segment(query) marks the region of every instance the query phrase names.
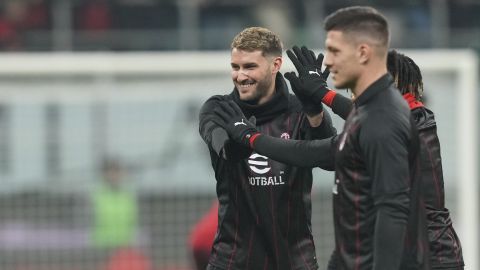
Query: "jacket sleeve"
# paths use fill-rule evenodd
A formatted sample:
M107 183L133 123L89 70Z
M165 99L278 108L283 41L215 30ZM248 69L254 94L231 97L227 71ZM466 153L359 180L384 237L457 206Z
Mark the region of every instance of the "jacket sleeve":
M327 266L327 270L337 270L337 254L336 249L334 249L329 259Z
M405 235L407 230L406 226L409 212L406 210L404 205L409 203L409 195L405 192L402 193L394 194L390 194L375 202L377 210L374 237L374 263L373 270L388 269L400 269L401 260L404 248Z
M367 170L372 180L372 195L376 211L376 221L374 231L374 269L399 269L404 248L404 240L409 212L410 199L409 194L409 180L410 176L408 147L409 143L408 126L394 118L384 117L384 113L372 114L362 127L359 137L361 150L364 157Z
M252 146L257 153L267 156L274 160L284 163L300 167L319 167L323 169L332 171L334 168L334 147L336 143L336 136L320 140L287 140L261 134L255 140Z
M321 124L317 127L312 127L308 126L307 133L305 137L305 139L309 140L322 139L328 138L333 136L336 135L336 129L334 128L330 114L325 110L323 112L323 119Z
M353 102L348 98L340 94L336 94L331 105L331 107L332 111L343 119L345 120L348 116L353 106Z

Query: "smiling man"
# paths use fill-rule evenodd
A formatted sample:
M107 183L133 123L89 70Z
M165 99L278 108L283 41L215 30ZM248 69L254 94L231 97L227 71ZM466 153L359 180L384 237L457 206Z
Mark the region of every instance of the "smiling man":
M223 101L234 102L248 118L255 117L257 129L276 138L303 140L327 138L335 134L330 118L321 106L316 106L303 98L301 103L297 97L289 93L285 80L279 72L283 61L282 54L282 45L278 36L270 30L259 27L244 28L234 39L231 46L231 73L234 89L230 94L213 96L204 103L199 116L199 125L200 133L210 152L212 166L215 172L217 197L219 202L219 219L217 231L207 269L318 269L311 227L311 202L310 197L312 182L311 168L287 165L252 152L250 148L229 138L227 132L217 124L215 111ZM236 128L246 127L246 119L239 119L231 124Z

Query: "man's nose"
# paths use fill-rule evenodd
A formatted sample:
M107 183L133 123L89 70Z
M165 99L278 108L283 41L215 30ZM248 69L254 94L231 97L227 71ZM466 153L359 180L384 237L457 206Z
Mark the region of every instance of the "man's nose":
M328 52L326 53L325 54L323 64L324 65L329 68L332 64L331 56Z
M242 81L246 79L248 79L249 75L248 77L248 71L246 70L239 70L237 79L238 81Z

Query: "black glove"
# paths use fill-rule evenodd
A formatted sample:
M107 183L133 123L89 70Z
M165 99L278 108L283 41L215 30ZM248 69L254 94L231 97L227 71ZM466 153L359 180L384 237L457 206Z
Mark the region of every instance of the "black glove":
M223 101L225 102L220 102L218 107L214 109L214 113L218 116L218 119L213 120L219 125L223 127L229 135L231 139L245 146L250 147L250 138L255 134L259 133L254 124L247 120L240 108L234 101ZM255 123L255 118L252 116L251 120Z
M326 83L329 73L328 67L324 72L321 72L322 64L324 56L321 52L316 58L314 52L303 46L301 49L295 46L291 50L287 50L287 54L290 59L296 68L299 75L298 78L294 72L288 72L284 74L285 78L289 80L293 91L302 103L305 113L312 115L320 113L323 109L322 100L325 95L329 90Z

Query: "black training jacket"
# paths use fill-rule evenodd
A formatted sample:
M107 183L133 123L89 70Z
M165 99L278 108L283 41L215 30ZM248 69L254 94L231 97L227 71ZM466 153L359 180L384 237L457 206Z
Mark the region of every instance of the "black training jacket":
M445 206L445 196L441 154L439 141L434 113L422 104L422 103L407 95L403 96L410 106L412 115L417 127L420 141L420 166L422 182L421 188L427 216L427 224L430 252L430 258L432 269L461 269L464 265L461 244L459 239L453 227L449 211ZM332 110L341 117L345 119L352 107L351 100L340 95L336 95L332 105ZM329 269L335 269L331 262Z
M439 138L438 140L436 123L433 112L423 106L411 110L419 131L422 182L422 190L427 211L428 231L430 246L431 264L433 269L460 269L464 264L461 245L457 235L453 227L449 212L445 205L445 192Z
M387 74L372 84L357 98L345 124L343 132L339 135L325 140L305 141L284 141L264 135L258 136L254 143L254 149L259 153L299 166L319 166L326 169L335 168L335 182L333 194L336 252L335 263L337 269L429 269L429 254L425 218L425 209L421 198L420 175L418 150L419 146L417 130L408 106L394 86L392 77ZM285 153L291 154L285 158Z
M272 100L259 106L241 102L235 89L230 95L220 95L212 97L204 103L199 116L200 123L199 127L201 136L209 148L212 166L215 172L217 194L219 202L219 218L218 227L209 262L212 265L220 269L242 270L247 269L270 269L274 270L287 269L318 269L311 225L311 198L312 176L311 168L291 166L277 161L230 142L224 130L215 125L211 120L214 115L212 111L220 100L234 100L242 109L247 118L255 115L257 128L263 133L279 138L284 141L292 139L299 140L325 138L336 134L329 116L325 111L324 120L319 128L311 128L297 98L289 93L282 75L276 75L276 93Z

